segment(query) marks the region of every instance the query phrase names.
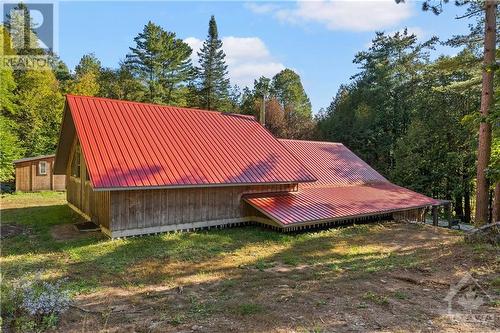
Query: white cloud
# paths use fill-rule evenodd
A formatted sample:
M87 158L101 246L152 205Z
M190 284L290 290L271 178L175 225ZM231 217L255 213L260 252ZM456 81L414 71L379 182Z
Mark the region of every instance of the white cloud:
M415 26L413 27L408 27L406 28L409 35L414 35L420 40L422 40L426 35L425 31L420 27ZM405 28L401 28L403 29L394 30L386 33L389 35L393 36L394 35L398 32L402 33L403 32Z
M256 13L264 14L271 13L280 21L296 24L303 24L307 22L315 22L324 25L327 29L332 30L367 31L382 29L393 26L408 18L412 15L414 7L412 3L396 4L394 0L374 1L335 1L329 0L311 1L299 0L293 8L282 7L278 8L265 7L265 4L253 5L254 6L246 5L249 9Z
M223 48L226 55L226 62L228 66L228 70L231 83L236 84L242 87L247 86L252 86L253 80L261 76L271 77L286 67L282 64L273 58L264 42L259 37L242 37L228 36L222 38ZM203 41L194 37L189 37L184 40L193 50L192 60L194 64L198 64L198 58L197 53L202 46Z
M194 37L189 37L183 40L190 46L193 51L191 57L192 60L194 64L197 64L198 62L198 57L197 53L201 48L203 44L203 41Z
M279 6L275 4L267 3L245 3L245 7L251 11L257 14L265 14L273 12L278 9L279 9Z

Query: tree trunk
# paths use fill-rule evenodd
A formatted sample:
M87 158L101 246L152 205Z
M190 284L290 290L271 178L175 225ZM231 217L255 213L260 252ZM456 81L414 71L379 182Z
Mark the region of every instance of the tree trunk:
M493 66L495 63L496 25L496 10L497 0L485 1L485 28L484 51L482 79L481 114L481 120L480 124L477 169L477 183L475 223L478 227L488 222L488 181L486 175L486 168L488 167L491 151L491 125L487 119L493 98Z
M464 214L463 203L462 199L463 199L462 195L458 194L455 197L455 204L454 206L455 216L463 222L464 222Z
M493 215L492 213L493 218L493 222L495 222L500 221L500 181L496 183L494 193L494 200Z

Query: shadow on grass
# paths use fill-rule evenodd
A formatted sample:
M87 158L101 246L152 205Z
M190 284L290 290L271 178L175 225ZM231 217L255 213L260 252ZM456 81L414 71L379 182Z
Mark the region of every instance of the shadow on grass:
M76 293L88 293L97 289L110 290L114 287L124 288L124 292L113 294L106 290L95 303L108 302L120 305L134 304L134 313L140 313L140 318L130 320L139 326L148 319L159 321L164 315L164 324L173 330L184 322L203 324L211 316L222 318L221 323L240 322L246 330L289 329L289 316L306 316L313 327L318 298L334 293L345 294L356 302L371 274L380 274L394 270L416 267L429 267L438 269L461 253L465 257L474 257L474 250L457 241L453 233L420 226L391 223L369 224L290 234L279 233L257 226L253 226L186 233L175 233L115 240L92 238L55 242L49 233L54 225L73 222L79 217L64 205L2 210L2 223L16 223L30 228L29 234L2 240L2 272L8 281L39 270L51 270L57 272L53 278L67 278L70 289ZM124 313L115 316L108 324L117 328L130 319ZM375 305L380 312L390 315L399 311L387 312L383 305ZM430 319L435 316L430 309L420 308ZM392 329L409 328L401 324L393 324ZM230 326L221 326L219 331L230 330ZM331 324L327 330L341 328ZM183 293L177 292L179 287L185 288ZM95 323L102 324L101 317ZM402 313L401 322L405 320Z
M291 235L280 234L257 227L246 227L214 231L156 236L126 240L108 252L97 255L82 264L105 269L116 279L99 279L101 287L122 287L119 292L110 291L91 299L91 304L101 310L108 304L119 307L132 305L136 318L123 312L115 313L107 325L119 329L124 320L134 323L138 330L147 329L148 322L160 323L165 330L176 330L179 326L210 325L210 331L226 331L232 329L230 323L238 322L245 330L286 330L299 327L299 322L290 323L290 317L302 317L301 324L307 332L317 325L327 331L343 331L346 327L341 323L326 323L316 319L320 310L326 318L332 318L327 306L329 297L346 299L334 302L337 313L363 313L370 329L377 328L377 318L387 316L397 318L385 327L390 330L412 330L424 321L436 319L442 315L436 311L447 290L446 286L421 297L427 302L420 305L420 300L413 299L410 312L399 311L402 301L386 296L387 291L378 280L386 273L394 270L423 267L437 269L452 261L457 254L474 252L449 234L437 232L432 229L391 223L329 230ZM366 295L374 295L388 301L366 305ZM238 263L243 256L247 259L242 266ZM408 322L408 314L414 317L415 321ZM291 265L286 265L285 261L295 259ZM116 266L108 267L113 261Z

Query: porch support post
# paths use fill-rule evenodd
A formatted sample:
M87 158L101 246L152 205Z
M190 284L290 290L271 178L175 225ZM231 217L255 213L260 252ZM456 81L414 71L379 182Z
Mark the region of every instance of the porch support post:
M451 203L452 202L447 202L444 207L445 208L445 212L446 218L448 222L448 225L451 229L452 220Z
M432 214L433 224L434 226L438 226L438 207L440 206L432 206Z

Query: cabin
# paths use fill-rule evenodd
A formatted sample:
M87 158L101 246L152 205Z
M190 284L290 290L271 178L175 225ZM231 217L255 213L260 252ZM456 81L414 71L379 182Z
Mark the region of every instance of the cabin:
M365 219L405 218L420 219L429 208L440 206L442 202L392 184L341 144L309 141L278 140L252 116L91 97L67 95L66 102L54 167L54 174L67 176L67 204L83 216L101 226L101 230L112 238L180 230L189 230L246 223L261 223L283 231L297 230L306 227L335 224Z
M13 161L15 169L15 187L16 191L26 192L49 191L53 190L56 191L61 191L65 190L65 175L54 175L53 170L55 155L45 155L43 156L39 156L20 159Z

